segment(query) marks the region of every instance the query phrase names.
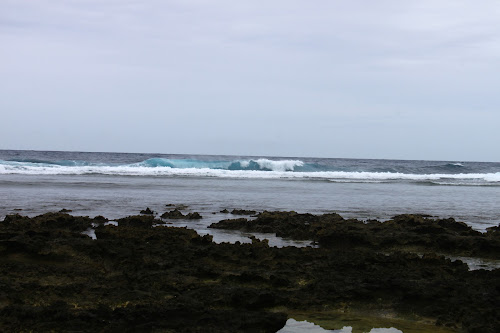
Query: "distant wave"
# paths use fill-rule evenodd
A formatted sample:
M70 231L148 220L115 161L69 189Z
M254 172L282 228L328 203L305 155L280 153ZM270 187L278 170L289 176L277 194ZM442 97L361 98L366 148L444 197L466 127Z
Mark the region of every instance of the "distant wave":
M192 159L175 159L151 158L139 163L133 164L130 166L149 167L166 167L178 169L188 169L186 168L203 169L207 168L210 169L237 170L250 170L273 171L293 171L298 167L303 167L305 163L299 160L271 160L263 158L252 160L220 161L207 161Z
M178 159L157 158L150 158L140 162L129 164L118 164L92 163L87 161L69 160L62 160L54 161L31 159L24 159L12 161L4 161L0 160L0 165L10 170L14 169L63 167L100 167L155 168L159 168L163 167L175 169L200 169L262 171L303 172L330 172L334 171L355 172L390 173L417 174L437 174L446 173L457 174L461 168L463 174L465 170L464 164L456 162L439 165L422 167L414 170L401 169L397 169L393 166L388 165L380 166L362 166L369 169L361 169L360 165L353 169L353 166L340 166L336 167L315 163L307 163L301 160L294 160L290 159L282 160L273 160L265 158L233 160ZM474 170L468 170L468 172L474 172Z
M285 160L255 159L227 161L204 161L200 160L153 158L137 163L122 165L114 165L94 164L75 161L68 163L68 161L48 163L44 161L0 161L0 174L43 175L85 175L94 174L128 176L207 177L236 178L324 180L336 182L395 182L400 181L426 183L437 185L500 185L500 172L494 173L432 173L424 174L393 172L345 171L334 171L322 169L319 165L305 163L299 160Z
M457 168L465 167L464 166L464 164L462 163L457 162L455 163L450 163L446 164L446 167Z
M46 166L85 166L92 165L91 163L86 161L66 160L54 161L34 159L20 159L22 160L10 161L4 161L0 160L0 165L21 166L31 166L35 167ZM105 165L103 164L93 164L96 165Z

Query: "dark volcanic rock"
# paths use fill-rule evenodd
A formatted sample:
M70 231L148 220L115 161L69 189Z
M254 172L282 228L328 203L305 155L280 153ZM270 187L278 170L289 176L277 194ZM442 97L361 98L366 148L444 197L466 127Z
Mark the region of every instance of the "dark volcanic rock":
M246 225L251 226L251 224L247 219L243 218L239 218L237 219L228 219L222 220L216 223L212 223L209 227L210 228L220 229L235 230L242 230L246 231L248 229Z
M140 213L141 214L149 215L153 215L154 214L154 210L153 212L148 206L145 210L141 210Z
M186 217L182 214L182 212L177 209L175 209L172 211L166 212L161 215L161 218L168 219L181 219Z
M47 213L32 219L18 214L10 215L5 216L2 227L25 228L35 231L39 231L41 230L53 232L82 232L92 226L92 219L85 217L74 217L68 214L62 213Z
M202 219L202 216L197 212L191 212L193 213L188 213L185 217L185 218L190 219Z
M299 214L295 212L271 212L265 211L257 215L257 219L249 221L243 218L231 220L223 220L217 223L210 225L210 228L241 230L253 232L274 233L280 237L299 239L304 240L311 239L315 239L316 234L331 223L342 221L344 220L339 214L327 214L320 216L309 214Z
M373 220L364 222L353 219L346 220L337 214L314 215L310 214L299 214L295 212L263 212L254 220L239 219L225 220L212 224L210 228L241 230L249 232L261 232L274 233L278 236L296 239L310 239L324 247L335 248L362 247L379 251L398 250L406 250L433 251L462 256L477 256L495 259L500 258L500 239L496 228L490 228L486 235L474 230L463 222L458 222L451 218L445 219L435 219L421 215L399 215L384 223Z
M254 210L235 209L234 209L231 212L231 214L236 215L252 215L256 214L256 211Z
M209 264L213 259L232 252L218 250L210 236L199 237L194 231L183 228L151 228L157 221L151 216L133 216L117 220L120 227L99 225L95 230L98 238L95 242L71 229L83 229L92 223L93 219L74 217L63 214L48 214L31 219L17 215L8 216L0 225L0 319L2 331L150 331L154 330L184 332L275 332L285 325L287 314L268 311L274 304L274 293L245 287L235 284L229 285L213 284L226 275L223 260L220 267ZM241 301L241 295L254 295ZM205 251L210 251L210 255L206 258Z
M417 228L409 233L409 238L430 233L435 236L455 234L461 237L480 237L459 227L452 223L453 232L438 223L415 217L394 219L382 230L383 223L345 220L334 214L324 217L293 213L265 213L261 219L273 225L272 219L286 220L294 224L293 233L304 231L338 244L319 248L274 248L254 238L251 244L214 244L210 236L200 236L191 229L167 227L152 228L157 222L153 216L133 216L117 220L119 227L101 224L94 229L98 240L79 234L94 223L94 219L63 214L46 214L33 218L10 214L0 225L0 321L2 330L7 332L30 331L107 331L240 332L275 332L285 325L287 315L276 311L317 311L359 306L391 309L399 314L433 318L437 324L458 327L457 331L472 332L500 332L500 320L497 311L500 300L500 270L486 271L469 271L466 264L430 252L423 255L394 251L379 253L372 248L372 242L386 240L364 236L363 227L375 234L393 231L398 237L404 236L404 228ZM341 238L334 238L333 230L350 235L340 247ZM247 228L250 221L241 218L241 225ZM333 229L327 225L344 225Z
M94 218L94 222L97 223L101 224L102 223L108 222L108 219L100 215L99 215L95 217Z
M150 228L156 223L160 222L150 215L140 215L136 216L131 216L124 218L116 220L118 222L119 226L130 227L146 228Z
M169 219L202 219L202 216L197 212L195 212L189 213L185 215L180 211L178 209L174 209L173 211L166 212L160 216L162 217L160 218Z
M500 241L500 223L498 226L487 228L487 231L486 236L493 239L499 239Z

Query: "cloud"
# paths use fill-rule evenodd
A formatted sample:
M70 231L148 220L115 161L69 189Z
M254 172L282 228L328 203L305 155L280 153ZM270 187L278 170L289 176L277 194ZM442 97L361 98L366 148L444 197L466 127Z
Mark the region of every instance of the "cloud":
M106 143L110 149L125 151L131 143L122 130L153 128L161 139L164 127L175 137L190 131L188 138L166 148L159 144L151 147L151 140L133 142L137 150L188 153L241 153L250 146L256 154L274 155L312 154L333 157L341 153L356 157L436 158L447 153L445 148L428 150L429 142L423 142L416 156L400 148L412 138L398 138L403 142L391 148L388 140L379 135L380 129L430 127L432 133L451 132L446 127L453 115L465 120L454 125L464 129L477 112L487 116L488 121L498 121L496 114L500 99L496 91L500 81L500 46L499 3L491 0L482 2L480 6L469 1L376 1L214 1L191 0L177 1L39 1L17 0L0 3L0 38L3 48L0 58L0 108L8 110L5 119L13 123L24 119L24 134L4 148L32 147L36 141L38 150L58 144L57 135L44 141L29 135L41 123L49 130L65 126L58 119L65 118L67 123L96 126L121 139L116 143ZM342 150L332 150L327 143L356 131L360 142L368 138L385 146L379 150L363 150L361 145L348 145ZM478 142L495 139L484 134L476 123L469 134ZM85 151L92 141L75 135L72 144ZM487 145L481 152L482 159L493 159ZM14 130L7 125L0 138L14 135ZM233 142L220 151L215 142ZM92 150L99 150L97 141L92 143ZM479 152L466 151L473 159ZM238 130L241 134L237 142L233 140ZM141 124L140 119L153 120Z

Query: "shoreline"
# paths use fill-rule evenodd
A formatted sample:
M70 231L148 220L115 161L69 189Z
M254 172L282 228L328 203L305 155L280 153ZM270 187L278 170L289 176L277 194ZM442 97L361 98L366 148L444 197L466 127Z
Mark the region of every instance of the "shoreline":
M193 230L173 226L157 227L153 225L168 223L149 215L131 216L116 220L118 227L103 217L89 218L62 213L46 213L32 218L9 214L0 225L0 262L1 272L0 316L4 331L33 330L68 330L86 327L88 331L126 329L193 331L244 332L251 326L255 332L277 332L294 313L315 314L341 309L350 314L362 309L392 313L396 318L410 318L418 326L424 319L450 332L496 332L500 327L494 305L500 301L500 270L471 270L460 260L453 261L435 253L444 244L450 254L472 253L482 258L499 259L499 227L482 234L465 225L449 220L431 221L425 216L402 216L388 223L362 222L330 214L318 215L277 212L259 213L255 219L226 220L221 225L235 223L256 231L264 226L292 238L311 238L320 244L320 248L270 247L267 241L253 238L251 243L214 243L210 235L201 236ZM90 227L95 230L96 241L84 234ZM409 251L411 247L428 250L421 255Z

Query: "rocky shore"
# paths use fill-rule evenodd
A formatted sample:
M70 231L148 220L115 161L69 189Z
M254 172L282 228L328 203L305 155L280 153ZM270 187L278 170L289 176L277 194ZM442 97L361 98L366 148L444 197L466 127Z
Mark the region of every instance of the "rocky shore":
M316 215L287 212L262 212L254 219L223 220L211 227L275 233L279 236L300 239L309 239L319 244L318 248L275 248L255 238L251 244L215 244L209 235L201 236L191 229L162 226L165 222L150 214L123 218L111 223L104 217L91 218L73 216L63 212L46 214L32 218L9 214L0 225L0 331L9 332L31 331L38 332L52 331L105 332L123 331L166 332L275 332L282 328L290 314L359 310L385 312L417 322L425 320L450 332L494 333L500 331L500 269L471 271L464 262L447 259L442 254L500 260L500 227L480 233L453 219L440 220L418 215L403 215L386 222L347 220L336 214ZM96 240L87 236L90 230L95 231Z
M237 230L249 232L274 233L280 237L307 240L311 240L323 247L335 249L370 249L376 251L399 251L426 252L430 251L458 256L467 256L496 259L500 259L500 227L489 228L486 233L479 232L462 222L457 222L453 218L443 219L435 219L429 216L419 215L399 215L386 222L382 222L375 220L362 221L354 219L345 219L337 213L320 215L304 214L299 214L295 212L270 212L266 211L258 214L256 219L250 220L245 218L229 219L212 224L210 228Z

